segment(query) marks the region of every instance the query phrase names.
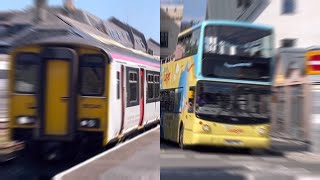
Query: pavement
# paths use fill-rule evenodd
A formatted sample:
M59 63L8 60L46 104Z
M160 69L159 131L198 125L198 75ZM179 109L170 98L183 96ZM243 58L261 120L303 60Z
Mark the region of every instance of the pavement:
M157 128L152 130L148 131L109 150L78 165L55 176L53 180L85 180L89 179L96 180L106 180L110 179L115 180L155 180L160 179L160 147L160 139L159 141L160 132L159 128Z
M305 143L275 139L273 139L272 147L272 151L263 153L254 151L250 153L234 149L206 147L197 147L183 151L179 149L177 145L166 141L161 141L160 147L161 147L160 159L161 169L161 179L170 180L183 180L200 179L204 180L208 179L213 180L217 179L218 180L267 180L271 179L280 180L320 180L320 155L313 154L305 151L309 147Z

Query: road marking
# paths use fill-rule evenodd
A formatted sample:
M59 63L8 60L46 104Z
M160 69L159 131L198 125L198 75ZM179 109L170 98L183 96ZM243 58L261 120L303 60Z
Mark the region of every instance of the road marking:
M316 175L308 176L304 175L302 176L296 177L296 180L319 180L320 178L320 176L319 175L315 176Z
M265 160L263 161L274 162L288 162L288 160L284 158L270 157L262 157L261 159Z
M167 159L180 159L185 158L187 157L183 154L162 154L161 153L160 158Z
M194 158L199 159L221 159L221 157L217 155L194 155Z
M56 180L62 180L63 176L64 176L69 173L75 170L80 168L81 167L90 163L112 152L117 150L123 146L124 146L132 142L157 130L159 130L159 126L155 128L139 135L131 139L130 140L123 143L109 150L95 156L73 167L62 172L58 174L51 179Z
M254 157L244 156L227 156L228 159L233 160L255 160L255 158Z

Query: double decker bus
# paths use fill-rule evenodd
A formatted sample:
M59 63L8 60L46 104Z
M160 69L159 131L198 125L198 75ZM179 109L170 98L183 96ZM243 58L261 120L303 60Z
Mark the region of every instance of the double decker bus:
M267 149L270 145L269 135L270 129L270 107L272 79L273 51L273 29L268 26L249 23L225 21L204 21L178 34L179 35L174 59L162 59L161 67L161 138L179 143L180 148L184 148L191 145L206 145L261 149Z

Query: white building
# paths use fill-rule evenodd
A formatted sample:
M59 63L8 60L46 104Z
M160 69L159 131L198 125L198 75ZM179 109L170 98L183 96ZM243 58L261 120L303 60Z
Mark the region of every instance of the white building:
M320 27L320 20L319 22L320 14L319 8L320 6L320 0L267 0L267 5L264 10L262 10L254 22L260 23L269 24L273 26L275 30L275 37L276 47L291 46L300 48L304 48L316 45L320 45L320 30L316 27Z
M182 19L183 11L183 5L179 4L175 4L167 3L169 4L162 3L160 9L161 26L160 27L160 52L161 58L164 58L173 54L174 53L177 42L177 37L180 31L181 19Z
M304 48L317 45L320 45L320 31L316 28L320 26L320 13L319 9L320 5L320 0L207 0L207 16L211 19L220 19L231 20L246 21L270 25L274 27L275 33L275 43L276 47L289 47Z

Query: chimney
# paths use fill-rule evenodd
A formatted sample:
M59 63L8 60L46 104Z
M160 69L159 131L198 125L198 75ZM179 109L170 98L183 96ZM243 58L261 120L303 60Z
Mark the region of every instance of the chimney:
M64 8L69 12L71 12L75 10L74 1L72 0L64 0Z
M34 0L35 7L34 16L34 22L37 23L41 23L39 22L44 21L46 20L46 16L47 0Z

